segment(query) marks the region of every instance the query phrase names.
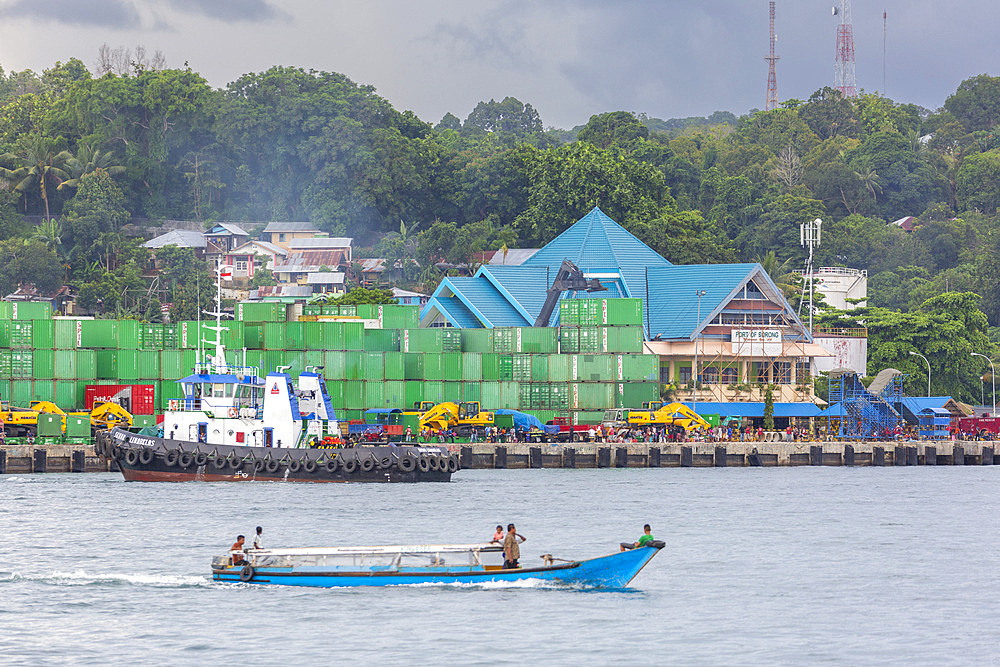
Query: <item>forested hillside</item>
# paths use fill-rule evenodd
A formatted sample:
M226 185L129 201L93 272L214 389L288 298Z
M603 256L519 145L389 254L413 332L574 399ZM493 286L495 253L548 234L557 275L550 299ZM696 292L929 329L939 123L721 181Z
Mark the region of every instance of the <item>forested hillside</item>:
M797 226L819 216L825 223L817 262L869 270L869 310L854 314L870 327L880 317L917 318L901 324L900 345L931 345L911 336L921 322L963 309L963 347L944 363L966 362L968 349L985 349L988 323L1000 325L1000 298L993 284L1000 272L1000 142L994 130L1000 119L1000 78L981 75L968 79L934 111L871 94L851 101L825 87L806 100L788 100L781 109L738 117L722 111L705 118L662 120L619 111L602 114L571 130L548 129L530 104L509 97L485 102L432 123L395 108L370 86L357 84L340 74L280 67L243 76L222 89L213 89L197 72L136 64L130 73L96 76L78 59L41 72L2 73L0 84L0 247L0 290L7 292L26 280L46 290L69 281L89 308L144 317L127 295L146 288L139 276L146 256L119 232L130 219L310 220L332 234L351 235L372 243L378 256L415 259L406 269L410 281L434 282L433 261L464 262L479 250L543 245L596 204L674 263L762 260L777 279L803 264ZM903 216L916 216L912 233L886 223ZM955 391L978 392L978 376L956 384ZM177 271L169 283L181 290L190 272ZM877 362L910 364L888 353Z

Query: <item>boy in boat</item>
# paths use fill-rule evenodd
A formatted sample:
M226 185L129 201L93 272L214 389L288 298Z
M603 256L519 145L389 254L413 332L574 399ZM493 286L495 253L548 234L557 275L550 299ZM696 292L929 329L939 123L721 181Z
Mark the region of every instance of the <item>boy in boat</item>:
M232 546L230 550L232 552L232 562L234 566L240 565L244 563L244 559L242 552L244 548L245 536L243 535L238 535L236 541Z
M253 543L253 549L263 549L262 542L262 527L257 525L256 530L256 534Z
M644 524L644 534L640 536L639 540L633 543L620 543L622 553L626 550L647 546L651 542L655 540L651 533L651 528L649 524Z
M503 543L503 548L505 559L502 569L515 569L519 568L519 544L525 542L526 538L516 533L516 527L512 523L507 526L508 531Z

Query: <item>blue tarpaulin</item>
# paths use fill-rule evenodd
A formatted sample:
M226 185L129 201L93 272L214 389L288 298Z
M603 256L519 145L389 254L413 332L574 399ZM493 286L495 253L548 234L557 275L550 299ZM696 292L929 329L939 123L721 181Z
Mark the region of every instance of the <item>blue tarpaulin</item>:
M548 426L544 424L535 416L518 411L509 409L501 409L493 411L495 414L508 415L512 415L514 426L517 430L529 430L534 429L542 431L549 434L554 434L559 432L559 426Z

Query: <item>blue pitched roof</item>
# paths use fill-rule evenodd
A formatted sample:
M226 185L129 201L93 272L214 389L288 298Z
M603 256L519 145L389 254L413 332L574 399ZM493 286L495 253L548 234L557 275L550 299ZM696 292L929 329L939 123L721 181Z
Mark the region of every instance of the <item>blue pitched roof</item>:
M462 328L482 328L483 325L470 309L457 297L444 297L440 296L434 298L435 304L455 326Z
M722 417L736 416L754 418L763 418L765 402L697 402L696 411L700 414L718 414ZM819 407L812 403L795 403L775 402L773 416L781 418L792 417L814 417L819 415L820 411ZM687 407L692 408L692 403L684 403Z
M748 281L758 264L724 264L720 265L681 265L648 270L648 287L651 300L646 306L649 310L650 334L667 339L687 338L693 336L699 324L699 301L695 293L703 289L706 293L700 304L700 321L703 322L726 302L734 291L739 289ZM672 298L659 298L665 296Z

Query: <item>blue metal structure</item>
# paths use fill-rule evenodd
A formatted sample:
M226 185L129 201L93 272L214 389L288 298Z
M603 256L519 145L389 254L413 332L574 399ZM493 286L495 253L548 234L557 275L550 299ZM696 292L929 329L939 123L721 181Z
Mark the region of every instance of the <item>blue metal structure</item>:
M431 551L418 554L353 554L334 565L296 565L296 560L308 560L308 555L283 557L281 550L250 551L247 555L248 563L233 566L216 559L213 563L213 580L220 581L253 583L257 584L320 587L392 586L421 584L474 584L534 580L589 587L624 588L659 551L657 547L640 547L586 560L553 563L539 567L525 567L507 570L481 564L477 556L472 564L448 564L448 553ZM422 555L426 565L406 565L407 560L417 560ZM491 551L500 551L497 544Z
M902 381L905 376L898 374L888 379L886 384L877 393L873 393L863 385L857 374L848 372L830 376L829 385L829 403L840 404L843 412L837 437L852 439L859 439L891 437L897 426L902 425L902 418L896 406L902 404Z
M931 439L946 439L950 437L948 429L951 419L951 413L947 410L943 408L928 407L922 410L918 415L919 423L919 432L920 437Z

